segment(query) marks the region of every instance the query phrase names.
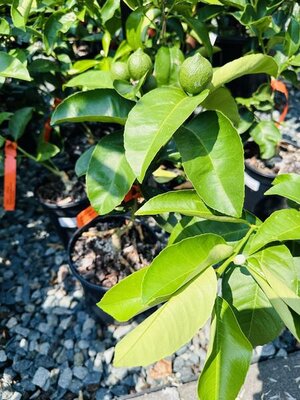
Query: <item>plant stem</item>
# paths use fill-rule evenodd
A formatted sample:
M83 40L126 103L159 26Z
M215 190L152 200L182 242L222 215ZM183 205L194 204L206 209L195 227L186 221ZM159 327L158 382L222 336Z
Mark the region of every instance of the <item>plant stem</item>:
M257 226L252 224L249 230L243 239L239 241L234 251L233 255L226 260L217 270L218 276L221 276L225 271L229 265L239 253L240 251L246 243L251 235L257 228Z
M62 172L59 170L54 166L52 167L44 162L39 162L36 157L32 156L31 154L27 152L18 145L18 151L21 153L25 156L34 161L42 165L51 172L56 175L60 177L62 177Z

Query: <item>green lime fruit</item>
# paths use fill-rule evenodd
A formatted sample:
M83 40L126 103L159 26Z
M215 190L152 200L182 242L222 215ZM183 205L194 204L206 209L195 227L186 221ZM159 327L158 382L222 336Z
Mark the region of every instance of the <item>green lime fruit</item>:
M157 88L157 82L156 78L152 75L148 75L145 81L145 82L142 87L144 93L146 93L156 88Z
M133 80L140 80L146 73L151 71L152 67L152 63L151 59L148 54L144 53L142 49L138 49L129 57L128 62L128 68L130 75Z
M198 53L195 54L195 55L186 59L182 64L179 73L179 80L180 84L185 92L195 95L203 91L208 86L212 79L213 73L213 69L209 61Z
M120 62L116 62L111 65L111 75L113 80L129 80L130 78L130 76L127 64L128 63L124 62L118 61Z

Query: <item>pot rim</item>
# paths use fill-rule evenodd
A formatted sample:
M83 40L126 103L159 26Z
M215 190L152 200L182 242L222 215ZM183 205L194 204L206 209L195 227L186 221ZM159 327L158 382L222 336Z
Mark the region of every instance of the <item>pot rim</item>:
M68 244L67 253L68 251L68 263L72 272L77 279L89 288L97 291L102 290L106 292L110 289L104 286L95 284L90 282L81 275L78 272L75 264L72 259L72 251L78 238L81 234L92 226L95 222L103 220L110 219L116 220L121 218L122 220L130 219L130 216L127 214L119 214L117 215L110 215L102 216L100 215L82 227L76 230ZM147 227L155 237L159 240L152 228L139 219L135 217L135 221L136 221Z

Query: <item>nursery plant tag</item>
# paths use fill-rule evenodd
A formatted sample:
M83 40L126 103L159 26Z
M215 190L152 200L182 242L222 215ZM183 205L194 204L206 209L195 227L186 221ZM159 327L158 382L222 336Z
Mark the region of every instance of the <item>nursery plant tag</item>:
M44 140L45 142L49 142L52 129L51 125L50 124L50 118L48 118L44 125Z
M5 146L5 151L4 174L4 210L11 211L15 210L16 188L16 175L17 163L16 159L17 151L17 143L7 140Z
M276 126L278 126L284 121L286 116L288 112L288 99L289 97L288 90L285 84L281 81L274 79L272 79L271 82L271 87L273 91L278 91L284 94L286 99L286 103L281 113L278 121L276 124Z
M133 185L129 192L128 192L124 198L124 202L126 203L134 199L138 199L138 198L142 197L142 195L140 189L138 185Z
M87 224L99 215L92 207L93 206L89 206L78 214L76 220L77 218L77 227L80 228Z

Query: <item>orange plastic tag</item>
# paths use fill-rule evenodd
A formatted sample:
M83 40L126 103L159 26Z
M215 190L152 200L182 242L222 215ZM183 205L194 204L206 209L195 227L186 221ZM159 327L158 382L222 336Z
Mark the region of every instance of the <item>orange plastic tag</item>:
M4 170L4 210L11 211L15 210L16 194L16 180L17 162L16 158L17 154L17 143L7 140L5 144L5 150L4 148L5 153Z
M137 199L141 197L142 195L140 189L138 185L133 185L129 192L125 196L123 201L126 203L132 200L133 199Z
M49 142L51 134L52 128L50 124L50 118L45 122L44 127L44 140L45 142Z
M77 227L80 228L87 224L99 215L92 207L93 206L89 206L78 214L76 218L77 220Z
M278 91L284 94L286 99L286 103L281 113L278 121L275 126L279 126L285 119L288 112L288 99L289 97L288 90L285 84L281 81L274 79L272 79L271 82L271 87L273 91Z

